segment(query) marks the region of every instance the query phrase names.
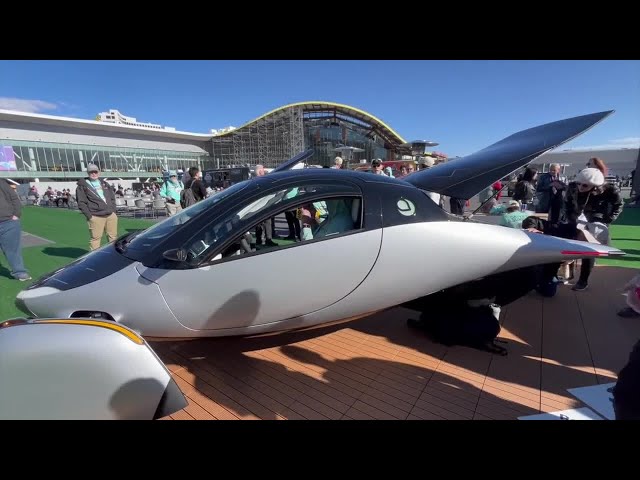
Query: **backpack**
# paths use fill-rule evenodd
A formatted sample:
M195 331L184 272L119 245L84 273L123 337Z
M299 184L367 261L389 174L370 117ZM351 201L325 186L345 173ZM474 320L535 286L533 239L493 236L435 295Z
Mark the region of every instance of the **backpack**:
M180 194L180 204L182 208L186 208L198 202L197 201L193 192L192 188L184 188Z

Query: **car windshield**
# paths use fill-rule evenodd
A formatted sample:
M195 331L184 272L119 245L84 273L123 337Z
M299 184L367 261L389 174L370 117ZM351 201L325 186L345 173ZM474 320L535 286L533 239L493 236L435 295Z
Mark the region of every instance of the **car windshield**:
M234 185L211 196L204 200L184 209L179 213L164 220L145 230L138 233L132 238L126 240L126 246L123 250L148 250L154 247L168 235L177 227L187 223L203 211L211 208L226 198L246 188L249 183L247 180Z

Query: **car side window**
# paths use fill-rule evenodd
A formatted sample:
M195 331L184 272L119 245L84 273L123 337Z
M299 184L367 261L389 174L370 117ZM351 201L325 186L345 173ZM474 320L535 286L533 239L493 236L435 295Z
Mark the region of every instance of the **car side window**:
M218 253L211 261L216 261L249 253L266 252L314 241L330 239L348 232L356 231L362 228L362 202L361 197L335 197L319 199L298 205L293 209L278 212L275 216L263 222L253 225L248 231L237 236L223 251ZM279 234L277 239L272 237L272 225L274 221ZM293 238L282 234L293 232Z
M229 211L205 227L185 243L183 248L186 252L186 262L194 266L209 258L215 253L213 260L218 260L238 253L242 254L257 251L260 243L265 247L274 247L281 240L271 238L272 221L276 216L276 222L287 225L286 215L290 219L294 216L300 227L301 235L303 228L308 238L320 238L340 234L360 227L361 219L361 193L358 187L354 185L319 184L314 185L289 186L275 191L271 191ZM256 238L258 234L265 237L261 243ZM353 220L357 215L357 223Z

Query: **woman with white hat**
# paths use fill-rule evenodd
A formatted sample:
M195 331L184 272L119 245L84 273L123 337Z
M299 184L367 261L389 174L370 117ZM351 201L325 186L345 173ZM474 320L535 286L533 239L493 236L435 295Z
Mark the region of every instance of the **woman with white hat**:
M565 218L570 225L577 227L579 217L584 216L589 223L601 223L607 226L617 219L622 210L623 203L620 191L617 186L606 183L603 173L598 168L587 168L578 173L574 182L569 184L564 202ZM573 290L580 291L587 289L589 276L594 265L594 259L582 259L580 276L578 282L574 285Z

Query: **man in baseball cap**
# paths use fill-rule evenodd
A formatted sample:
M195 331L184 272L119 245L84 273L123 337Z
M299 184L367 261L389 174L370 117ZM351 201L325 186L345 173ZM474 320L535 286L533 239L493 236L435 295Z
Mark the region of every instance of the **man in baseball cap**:
M89 164L87 168L88 178L81 179L77 182L76 197L80 211L84 214L87 220L90 234L90 249L93 250L99 249L105 230L107 234L109 242L114 241L117 237L117 229L118 219L116 213L115 193L113 187L104 180L100 178L100 170L96 164Z

